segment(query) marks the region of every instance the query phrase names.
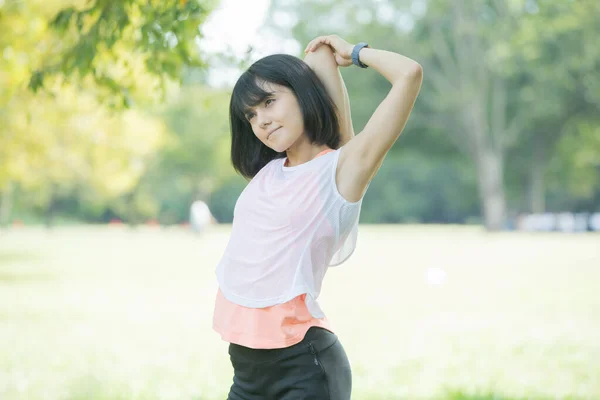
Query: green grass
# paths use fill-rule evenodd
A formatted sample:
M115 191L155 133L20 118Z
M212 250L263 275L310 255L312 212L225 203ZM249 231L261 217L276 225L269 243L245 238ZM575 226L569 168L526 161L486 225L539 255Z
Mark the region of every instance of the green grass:
M357 251L347 263L329 271L320 301L346 349L353 368L353 399L509 400L600 399L600 236L596 234L486 234L474 227L362 226ZM61 227L51 232L35 228L14 229L0 234L0 399L121 400L185 399L190 400L225 399L232 375L226 345L211 328L212 308L217 287L213 270L226 244L230 226L220 226L201 238L179 229L164 230L93 227ZM443 268L447 275L443 284L433 285L426 282L428 268Z

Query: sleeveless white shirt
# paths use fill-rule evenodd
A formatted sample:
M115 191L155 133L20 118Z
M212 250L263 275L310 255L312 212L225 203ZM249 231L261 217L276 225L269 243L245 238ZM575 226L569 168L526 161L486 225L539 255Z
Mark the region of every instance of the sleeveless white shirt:
M221 291L228 300L239 305L251 308L263 308L284 303L306 292L306 306L314 318L323 318L324 314L316 301L319 295L324 277L329 266L339 265L353 253L356 244L362 199L356 202L350 202L343 198L337 189L335 175L341 149L337 149L307 162L293 167L284 167L284 158L273 160L263 167L244 189L236 202L231 235L223 255L215 270Z

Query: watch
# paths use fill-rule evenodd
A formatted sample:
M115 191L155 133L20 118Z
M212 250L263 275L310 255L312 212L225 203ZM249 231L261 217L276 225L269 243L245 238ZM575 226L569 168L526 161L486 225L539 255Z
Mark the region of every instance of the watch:
M361 42L357 44L356 44L353 49L351 55L353 64L358 66L362 68L368 68L368 66L360 61L359 57L359 53L361 49L365 47L369 47L369 45L365 42Z

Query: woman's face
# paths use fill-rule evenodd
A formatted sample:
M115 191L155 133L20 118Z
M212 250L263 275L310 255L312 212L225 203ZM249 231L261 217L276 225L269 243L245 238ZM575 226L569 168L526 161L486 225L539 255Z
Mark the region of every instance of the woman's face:
M290 148L304 133L304 126L302 113L294 93L288 87L266 82L262 85L264 90L273 93L259 104L247 111L246 118L251 125L253 131L257 138L267 146L278 152L283 152Z

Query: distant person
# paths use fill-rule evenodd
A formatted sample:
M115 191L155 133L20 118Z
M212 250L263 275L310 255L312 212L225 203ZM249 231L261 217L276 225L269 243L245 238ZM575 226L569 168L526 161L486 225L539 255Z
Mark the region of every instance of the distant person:
M200 200L195 200L192 204L190 208L190 224L193 231L197 233L201 233L205 231L208 226L212 223L216 222L210 211L208 205L204 202Z
M344 349L317 301L328 266L340 265L353 253L356 243L361 204L369 183L405 126L421 86L422 72L419 63L396 53L370 48L364 43L352 45L335 35L317 37L308 44L304 61L290 55L276 54L260 59L241 75L233 90L230 103L230 122L232 138L231 156L234 169L250 181L237 200L230 239L216 270L219 285L214 312L213 327L229 345L229 353L234 372L228 400L269 399L286 400L317 399L347 400L351 398L352 377L350 364ZM381 74L392 84L392 88L358 136L354 135L345 88L337 67L353 65L364 68L368 66ZM362 323L358 315L355 321L358 328ZM346 296L363 296L358 292Z

